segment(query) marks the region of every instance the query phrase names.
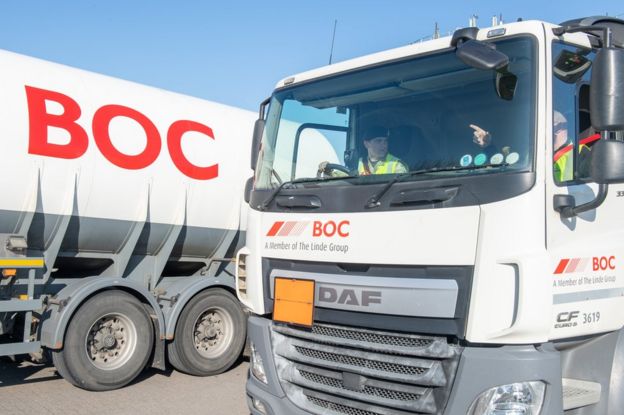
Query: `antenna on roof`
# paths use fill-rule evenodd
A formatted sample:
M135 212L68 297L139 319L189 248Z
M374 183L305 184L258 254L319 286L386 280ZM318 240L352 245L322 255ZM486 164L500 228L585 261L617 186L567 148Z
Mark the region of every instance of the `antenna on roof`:
M333 53L335 37L337 24L337 19L335 19L334 24L332 39L331 47L330 51L329 62L330 65L332 62Z

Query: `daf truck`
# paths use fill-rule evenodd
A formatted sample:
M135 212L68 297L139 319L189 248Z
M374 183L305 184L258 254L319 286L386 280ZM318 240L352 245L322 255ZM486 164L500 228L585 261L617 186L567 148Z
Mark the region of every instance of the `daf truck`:
M74 385L89 390L111 390L131 382L147 365L164 370L166 359L177 369L193 375L209 375L223 372L239 358L246 339L246 317L234 291L234 252L243 245L247 205L243 200L243 183L251 174L248 151L239 151L250 146L254 115L247 111L0 50L0 227L0 356L31 355L38 359L50 356L59 374Z
M255 175L245 196L250 201L246 245L237 255L237 294L249 310L248 331L252 354L246 392L252 414L404 415L409 414L486 415L624 414L624 185L624 21L605 16L573 20L558 25L537 21L520 21L488 28L459 28L452 36L414 44L327 66L283 79L261 109L255 128L252 156ZM375 129L387 161L399 159L404 168L380 169L381 174L369 174L361 165L374 162L368 130ZM316 162L300 162L309 148L316 148ZM314 144L320 134L332 145L321 151Z

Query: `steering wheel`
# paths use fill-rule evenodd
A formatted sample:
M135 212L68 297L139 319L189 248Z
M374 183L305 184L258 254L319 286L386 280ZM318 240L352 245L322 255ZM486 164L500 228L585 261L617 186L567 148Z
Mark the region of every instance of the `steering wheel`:
M347 175L351 175L351 171L346 167L342 165L333 163L321 162L319 166L317 173L317 178L336 177L332 175L332 171L339 171L344 173Z

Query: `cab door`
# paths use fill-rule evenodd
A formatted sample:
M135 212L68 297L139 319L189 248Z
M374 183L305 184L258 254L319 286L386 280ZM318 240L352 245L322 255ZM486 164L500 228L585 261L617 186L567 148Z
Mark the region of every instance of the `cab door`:
M595 199L599 187L588 179L591 159L591 147L600 137L590 126L589 84L594 53L590 50L555 41L552 46L552 85L553 109L551 118L552 140L548 143L546 165L551 167L551 174L546 176L547 202L546 211L548 260L545 278L552 279L553 305L551 319L550 339L573 337L617 329L622 326L624 314L619 311L624 304L624 276L622 272L624 253L624 223L622 219L624 204L624 188L620 185L610 185L606 200L597 208L570 218L564 218L553 208L554 195L572 195L577 206Z

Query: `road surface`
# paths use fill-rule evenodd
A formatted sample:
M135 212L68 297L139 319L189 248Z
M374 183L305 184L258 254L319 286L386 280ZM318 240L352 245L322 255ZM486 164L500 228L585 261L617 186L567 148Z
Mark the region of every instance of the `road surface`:
M120 415L125 414L150 415L165 414L248 415L244 389L247 376L248 362L247 358L222 375L202 378L186 375L171 369L164 372L152 369L147 370L134 382L122 389L106 392L90 392L74 387L60 377L51 364L44 365L27 362L14 363L7 360L0 360L0 413L4 415L46 414L63 415L85 414Z

